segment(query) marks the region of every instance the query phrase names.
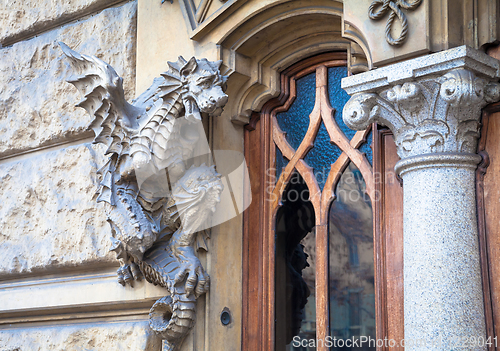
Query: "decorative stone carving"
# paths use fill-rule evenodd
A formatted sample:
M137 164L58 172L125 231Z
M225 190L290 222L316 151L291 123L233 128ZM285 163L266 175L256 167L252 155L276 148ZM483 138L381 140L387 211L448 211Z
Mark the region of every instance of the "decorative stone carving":
M395 1L387 0L374 0L369 7L369 18L373 20L378 20L384 17L389 10L390 14L386 24L385 33L386 41L391 45L395 46L402 45L407 38L408 32L408 23L405 15L401 8L411 11L417 8L423 0L416 0L407 2L406 0L399 0ZM398 38L394 39L391 34L393 23L397 16L401 23L401 32ZM382 6L376 11L374 10L378 7L376 6Z
M177 62L168 62L169 70L153 81L152 86L130 104L125 99L121 80L112 67L96 57L78 54L61 42L61 47L78 74L70 81L80 92L83 99L79 104L94 118L91 125L96 134L94 142L106 145L107 164L100 170L101 182L97 194L97 202L105 202L108 219L112 229L112 251L116 252L121 266L118 270L118 280L124 286L144 276L147 281L166 288L170 294L155 303L150 312L150 327L166 340L168 351L177 349L195 321L196 298L209 290L209 278L195 253L195 245L205 248L207 220L219 201L223 187L220 177L213 166L188 166L196 143L200 137L198 130L202 112L217 117L228 100L222 89L225 78L219 72L220 63L192 58L187 62L181 56Z
M441 76L416 80L393 86L378 93L359 93L354 95L345 106L344 113L345 122L351 129L362 130L375 121L390 128L393 132L399 155L402 159L411 156L429 153L444 152L454 152L475 153L479 136L480 116L481 108L487 104L498 100L500 96L500 84L478 77L470 71L462 68L453 70Z
M215 10L215 13L217 13L227 0L220 0L218 4L211 0L200 0L198 4L195 6L192 0L180 0L178 1L189 29L193 31L195 30L210 17L209 14L209 10ZM167 1L167 0L162 0L162 4ZM168 0L171 4L174 0ZM235 3L236 1L231 2Z

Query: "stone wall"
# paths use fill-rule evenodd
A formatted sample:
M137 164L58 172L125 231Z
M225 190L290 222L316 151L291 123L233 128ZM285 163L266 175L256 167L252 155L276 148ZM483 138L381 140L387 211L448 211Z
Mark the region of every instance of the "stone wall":
M104 213L92 198L97 185L96 171L99 159L90 143L79 146L74 146L54 151L45 152L41 155L14 162L5 163L0 166L0 196L4 201L0 209L0 225L1 241L0 250L2 257L0 264L0 275L26 273L64 266L75 266L95 262L113 262L114 259L107 249L110 232Z
M103 350L158 350L160 346L156 337L150 334L146 321L148 309L162 293L157 289L140 283L135 290L118 285L115 278L116 260L109 252L110 229L101 206L95 203L94 195L97 184L96 172L103 162L99 147L91 144L93 135L88 129L91 117L82 109L73 106L79 102L79 93L65 80L71 77L71 67L57 43L62 41L77 51L97 56L112 65L123 79L127 99L135 96L137 1L83 0L68 1L42 0L36 1L0 0L0 199L0 294L3 298L0 307L0 350L65 350L80 349Z
M120 6L103 10L93 15L67 24L27 40L18 42L10 46L0 49L0 102L0 157L82 137L90 122L90 117L83 109L73 106L81 99L76 89L65 81L72 73L69 63L59 47L58 42L62 41L77 51L97 56L112 65L123 79L127 98L133 98L135 91L135 64L136 2L129 2Z
M27 350L50 351L87 350L104 350L108 351L135 350L151 350L159 348L158 340L149 332L147 323L143 322L129 323L113 323L71 326L57 327L59 326L50 326L46 327L25 329L14 335L7 330L0 332L0 344L3 350L16 351Z

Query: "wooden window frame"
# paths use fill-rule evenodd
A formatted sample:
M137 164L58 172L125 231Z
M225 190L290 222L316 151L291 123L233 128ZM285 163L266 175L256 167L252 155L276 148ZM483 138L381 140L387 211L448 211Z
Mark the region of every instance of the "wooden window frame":
M300 62L283 71L281 75L282 92L278 97L267 102L260 113L253 113L250 124L245 127L245 136L244 141L245 155L249 168L252 203L243 215L243 277L242 350L250 350L273 351L275 342L275 269L274 228L276 209L269 200L267 184L272 184L272 174L266 171L274 167L275 150L271 114L287 110L296 97L295 80L315 71L319 67L347 66L347 54L343 52L334 52L315 56ZM381 174L380 180L371 184L381 195L380 201L373 201L375 276L376 314L376 335L378 340L390 337L403 339L403 310L389 310L385 307L390 303L399 308L403 304L402 288L402 215L396 218L387 218L383 215L387 210L387 206L399 206L398 202L392 204L385 200L396 190L402 205L402 191L395 175L388 187L386 169L394 167L398 159L394 157L395 147L389 129L380 129L373 124L373 171ZM328 232L326 219L322 219L320 229L316 223L317 277L316 292L323 292L323 299L316 298L317 328L317 339L323 339L329 335L328 260ZM395 264L389 255L395 253L398 257ZM394 278L394 271L397 271L397 276L391 286L391 278ZM377 350L393 350L385 346ZM383 152L392 146L389 154ZM320 347L316 350L327 350Z

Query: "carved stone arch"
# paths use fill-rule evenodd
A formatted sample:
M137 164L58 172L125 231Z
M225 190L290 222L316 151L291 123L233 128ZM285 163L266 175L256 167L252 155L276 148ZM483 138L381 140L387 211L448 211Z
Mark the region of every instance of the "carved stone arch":
M343 51L348 53L348 65L350 72L355 73L367 70L371 64L370 54L365 51L367 47L361 34L355 31L349 37L352 41L343 37L343 6L341 2L328 0L312 0L308 1L279 2L254 12L218 40L219 56L229 69L228 91L234 92L226 108L233 122L239 124L248 124L253 111L260 111L265 102L279 94L280 88L280 72L294 63L311 56L326 52Z
M367 40L361 30L360 30L355 26L347 21L342 17L342 37L348 39L352 40L351 47L351 55L350 69L352 73L358 73L366 70L367 67L370 71L373 67L373 61L372 57Z

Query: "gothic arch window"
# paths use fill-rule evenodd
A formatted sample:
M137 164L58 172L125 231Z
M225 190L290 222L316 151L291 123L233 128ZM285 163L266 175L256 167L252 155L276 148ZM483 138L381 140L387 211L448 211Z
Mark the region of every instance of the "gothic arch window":
M348 74L346 53L335 52L318 55L300 62L283 71L281 75L281 95L265 104L261 112L254 114L245 134L245 153L249 164L253 203L245 214L244 247L243 348L254 350L293 350L292 340L316 339L326 341L328 335L343 339L364 336L375 338L402 335L402 220L400 211L386 216L390 208L397 208L402 195L399 183L391 170L397 158L390 133L375 126L358 132L347 129L342 120L342 108L349 97L340 87L341 78ZM326 350L328 345L317 345L317 350Z

